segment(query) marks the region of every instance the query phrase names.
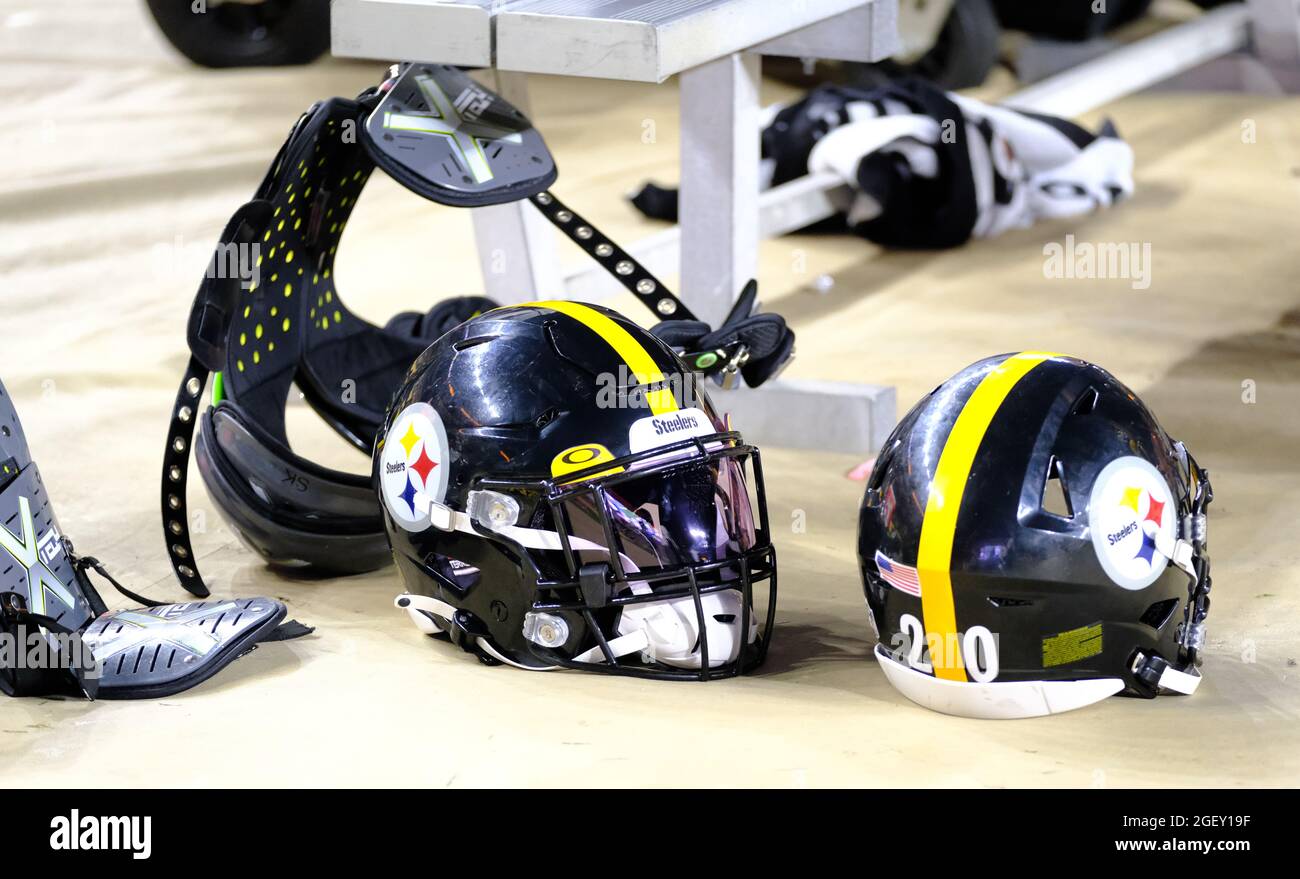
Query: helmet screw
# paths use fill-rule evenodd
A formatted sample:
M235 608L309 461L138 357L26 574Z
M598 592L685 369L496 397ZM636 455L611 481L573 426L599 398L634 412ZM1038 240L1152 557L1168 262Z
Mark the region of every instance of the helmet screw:
M556 649L561 647L568 641L570 633L568 624L563 617L547 613L529 612L524 616L523 634L531 642L549 649Z

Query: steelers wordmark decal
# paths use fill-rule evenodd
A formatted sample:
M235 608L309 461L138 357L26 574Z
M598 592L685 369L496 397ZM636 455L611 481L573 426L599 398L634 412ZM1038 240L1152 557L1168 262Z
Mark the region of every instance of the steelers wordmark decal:
M407 407L397 416L387 434L379 465L381 495L388 510L396 522L407 530L416 531L428 527L430 503L440 503L444 500L448 479L448 447L445 429L437 413L427 403L416 403Z
M1148 531L1154 529L1167 535L1172 543L1176 535L1177 509L1166 481L1151 463L1141 458L1129 456L1111 461L1098 475L1090 495L1089 519L1094 549L1105 571L1115 583L1125 589L1136 591L1147 587L1162 574L1169 560L1156 549L1156 542Z

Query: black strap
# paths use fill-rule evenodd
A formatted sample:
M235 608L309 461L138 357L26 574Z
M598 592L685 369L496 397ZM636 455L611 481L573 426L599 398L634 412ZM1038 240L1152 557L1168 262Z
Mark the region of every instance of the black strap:
M232 245L247 245L257 241L270 221L272 208L269 201L258 198L241 206L226 224L209 271L200 285L187 323L187 343L192 354L173 405L161 480L161 505L163 526L169 558L183 588L197 597L209 597L210 591L199 574L189 534L186 486L191 445L198 417L200 397L210 373L221 369L225 361L228 332L239 290L239 279L225 277L214 269L220 247Z
M107 580L117 591L126 597L146 607L159 607L164 606L168 603L147 598L124 587L111 575L97 558L90 556L78 556L73 553L70 542L65 544L65 550L71 560L76 574L84 583L89 584L86 571L91 568Z
M273 631L261 640L265 642L290 640L305 636L315 631L315 627L308 626L295 620L287 620L276 627Z
M80 632L63 625L54 618L28 610L22 594L15 592L0 593L0 630L15 630L22 625L34 625L54 634L63 635L80 643ZM33 680L16 669L10 669L0 666L0 690L11 696L38 695L47 695L57 690L41 682L32 687ZM65 669L82 693L89 699L93 700L98 690L98 676L86 676L90 669L82 665L73 665ZM89 657L91 668L97 662L89 648L82 642L78 648L82 658Z
M602 266L660 319L698 320L688 307L668 288L633 257L582 217L571 210L550 192L546 191L533 196L529 199L547 219Z
M210 372L196 357L191 357L180 385L172 411L161 479L161 504L163 528L169 559L182 587L195 596L206 598L211 593L198 571L189 531L186 487L191 446L199 412L199 401Z

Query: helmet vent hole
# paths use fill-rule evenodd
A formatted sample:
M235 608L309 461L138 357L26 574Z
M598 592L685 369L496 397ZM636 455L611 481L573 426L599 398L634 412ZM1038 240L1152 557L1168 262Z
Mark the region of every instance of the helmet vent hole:
M551 407L538 416L535 423L538 429L545 427L557 418L559 413L557 408Z
M494 340L497 337L493 335L484 335L467 338L454 343L452 347L459 352Z
M1005 597L989 596L988 601L993 607L1002 608L1029 607L1033 605L1033 602L1029 600Z
M725 624L730 624L734 623L736 618L735 614L717 614L712 618L717 622Z
M1080 397L1076 403L1071 413L1074 415L1086 415L1090 414L1095 410L1099 397L1098 391L1094 388L1088 388Z
M1058 516L1066 518L1073 518L1074 514L1070 500L1063 463L1053 455L1048 466L1043 488L1041 507L1043 511Z
M1144 612L1139 621L1143 624L1158 630L1162 629L1178 606L1181 600L1177 598L1169 598L1152 604Z
M878 502L878 495L884 481L891 459L901 444L901 440L895 440L888 448L881 451L873 464L867 487L869 502Z

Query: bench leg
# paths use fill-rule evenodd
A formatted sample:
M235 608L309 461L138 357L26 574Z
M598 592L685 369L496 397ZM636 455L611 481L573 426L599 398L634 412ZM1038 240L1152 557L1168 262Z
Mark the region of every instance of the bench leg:
M734 54L686 71L681 76L681 190L680 194L681 254L681 295L699 318L715 326L723 321L736 295L757 270L759 233L758 202L759 143L758 139L760 56L747 54Z

